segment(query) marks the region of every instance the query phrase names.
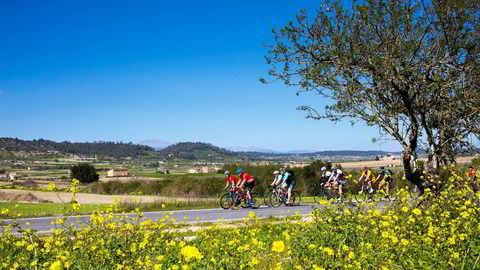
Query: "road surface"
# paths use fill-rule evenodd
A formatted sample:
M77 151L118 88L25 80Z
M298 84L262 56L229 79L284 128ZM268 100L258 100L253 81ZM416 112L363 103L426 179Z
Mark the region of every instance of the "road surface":
M283 206L276 208L268 207L264 206L256 209L240 208L235 210L231 209L225 210L220 208L216 209L181 210L171 211L145 212L143 220L148 220L156 221L163 218L166 214L170 218L174 218L177 222L184 222L186 217L188 217L187 223L193 224L207 222L230 221L240 220L248 217L248 211L255 211L257 218L276 217L294 216L298 213L303 216L307 215L315 208L322 208L324 207L316 204L305 204L303 205L289 207ZM22 229L33 229L40 233L46 233L50 232L52 228L58 228L60 225L51 224L59 217L21 218L16 220ZM77 227L85 226L90 223L90 215L84 215L80 216L75 216L67 217L65 221L65 225L72 224ZM136 214L117 214L116 217L127 216L133 218L137 216ZM386 203L380 201L377 205L377 209L382 209ZM0 233L3 233L4 228L0 225ZM12 220L4 220L7 224L12 222Z

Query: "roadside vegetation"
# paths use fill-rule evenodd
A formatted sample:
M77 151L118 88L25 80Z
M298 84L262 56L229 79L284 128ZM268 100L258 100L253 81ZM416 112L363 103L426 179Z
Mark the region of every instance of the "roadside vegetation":
M397 201L390 207L377 211L371 203L360 203L355 210L341 205L331 205L329 201L321 201L325 208L316 210L307 218L294 217L282 220L274 219L259 221L253 210L243 224L228 226L213 224L199 230L184 224L179 229L172 229L173 220L166 214L158 223L142 219L142 214L137 210L137 221L115 220L113 213L117 205L112 205L103 215L99 212L93 213L90 218L92 224L82 229L64 225L63 217L56 220L57 227L51 235L41 236L32 231L22 231L20 236L9 234L10 229L18 225L4 225L4 233L0 235L0 269L188 269L370 269L478 269L480 261L480 192L473 193L468 179L451 169L449 178L437 184L439 189L427 190L420 203L412 204L405 189L401 191ZM9 209L1 209L3 219L11 216Z
M69 212L69 205L64 203L38 203L16 202L0 202L0 209L9 209L9 215L16 218L39 217L70 215L81 215L90 214L94 212L106 212L111 206L111 204L79 204L78 210L74 213ZM116 213L128 213L135 210L142 212L164 211L173 210L201 209L218 208L218 200L189 200L185 201L175 200L156 200L155 202L149 203L145 203L132 201L128 202L120 202L113 212Z

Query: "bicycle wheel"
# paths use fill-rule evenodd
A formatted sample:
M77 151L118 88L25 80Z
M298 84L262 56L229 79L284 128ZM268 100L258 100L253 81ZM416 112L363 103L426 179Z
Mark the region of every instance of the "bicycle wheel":
M283 201L280 194L272 193L270 197L270 205L274 207L279 207L283 202Z
M252 203L252 207L257 207L257 201L258 193L254 192L251 193ZM244 208L248 208L249 207L247 195L245 194L243 199L242 197L242 202L241 206Z
M273 193L272 191L266 191L264 194L263 198L264 200L264 204L268 206L268 207L272 207L272 205L270 203L270 198Z
M296 206L300 205L301 201L301 196L299 192L297 191L292 191L292 199L293 197L292 204L294 205L298 205Z
M347 191L343 191L341 197L339 194L339 198L340 198L342 203L347 203L347 204L351 203L352 199L350 195Z
M295 203L297 203L296 199L297 200L296 194L297 193L293 192L291 194L290 200L290 204L288 205L286 201L284 202L286 206L291 206L298 205Z
M415 201L419 199L420 195L420 190L417 186L413 185L409 185L408 192L411 199L415 200Z
M223 209L227 209L231 208L234 203L233 200L232 196L229 194L227 193L223 195L220 200L220 205Z
M259 198L259 194L255 192L253 192L251 193L252 203L252 207L255 208L261 207L260 206L261 203L258 203L257 205L257 198Z
M314 195L314 199L315 203L319 204L321 201L322 200L327 201L325 200L329 200L329 195L324 188L317 189Z
M389 202L391 202L395 201L394 195L393 197L394 191L393 192L392 187L389 187L389 189L387 193L386 191L383 199Z
M359 203L366 202L368 199L368 194L365 193L363 189L356 194L355 193L353 197L357 203Z

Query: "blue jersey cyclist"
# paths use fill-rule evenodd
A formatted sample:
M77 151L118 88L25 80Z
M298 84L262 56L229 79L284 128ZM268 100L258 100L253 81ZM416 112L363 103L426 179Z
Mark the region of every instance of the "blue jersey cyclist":
M294 172L291 170L287 170L287 166L283 166L281 169L281 183L280 185L283 190L287 190L288 194L286 205L292 206L291 199L291 195L292 189L296 186L296 182Z

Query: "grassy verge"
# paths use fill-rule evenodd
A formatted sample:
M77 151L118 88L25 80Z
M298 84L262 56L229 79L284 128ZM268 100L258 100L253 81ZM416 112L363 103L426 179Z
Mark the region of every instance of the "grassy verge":
M12 216L16 216L21 215L21 217L33 217L52 216L61 215L65 213L66 204L56 203L31 203L9 202L0 202L0 209L8 209ZM106 204L84 204L80 206L79 213L90 213L94 211L106 211L110 205Z
M141 212L147 212L165 210L205 209L212 208L219 208L218 200L202 200L200 201L158 201L151 203L135 203L131 202L127 203L120 203L115 212L120 213L133 211L137 209ZM66 211L66 204L58 203L31 203L9 202L0 202L0 209L8 209L11 216L18 217L41 217L63 215ZM113 206L110 204L79 204L79 211L75 214L88 214L96 211L105 212Z

